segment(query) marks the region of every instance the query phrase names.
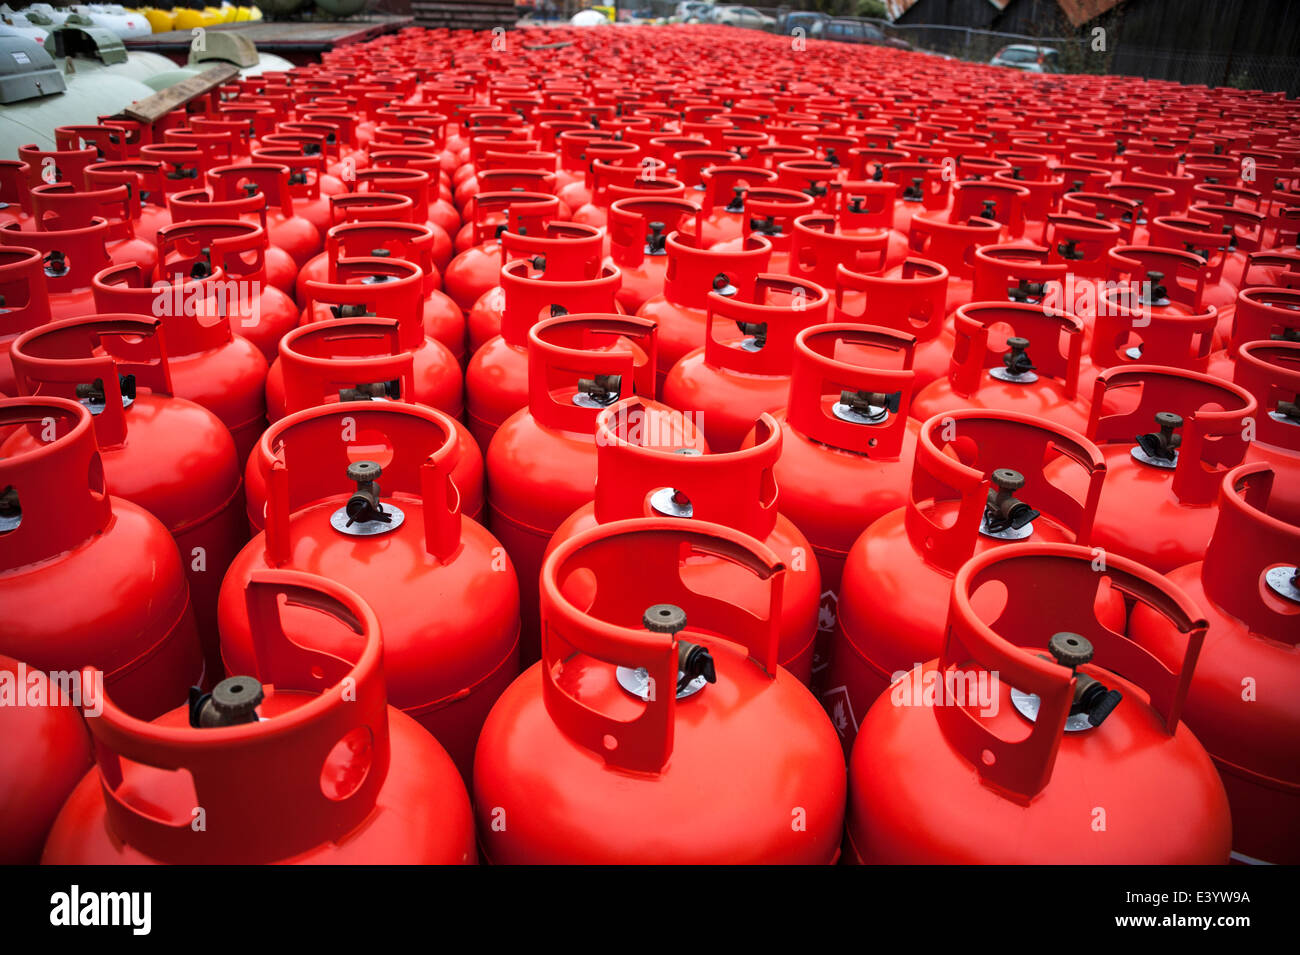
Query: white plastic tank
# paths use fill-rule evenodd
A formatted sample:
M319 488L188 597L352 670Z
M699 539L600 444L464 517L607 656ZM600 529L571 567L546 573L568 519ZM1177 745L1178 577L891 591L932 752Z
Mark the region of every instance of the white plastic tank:
M151 35L152 29L148 20L142 14L130 12L120 5L112 5L93 4L72 6L72 11L86 17L96 26L103 27L123 39Z

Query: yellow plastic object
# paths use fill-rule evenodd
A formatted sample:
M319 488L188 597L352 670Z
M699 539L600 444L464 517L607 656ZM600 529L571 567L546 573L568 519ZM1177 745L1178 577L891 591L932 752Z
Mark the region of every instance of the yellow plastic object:
M253 6L255 7L249 8L250 16L250 21L259 21L263 20L263 13L260 7Z
M173 9L174 17L174 29L187 31L196 28L205 26L203 14L199 11L192 8L178 7Z
M230 23L235 21L237 17L237 8L232 5L224 5L219 8L223 23Z
M202 13L204 20L203 26L211 26L220 24L224 22L224 12L219 8L208 6L203 9Z
M593 5L588 8L604 14L612 23L616 18L616 12L615 7L603 5Z
M176 29L176 17L172 12L149 7L143 10L142 14L149 22L153 33L169 32Z
M234 19L235 22L245 22L251 20L251 12L249 8L245 6L239 6L235 8L236 12Z

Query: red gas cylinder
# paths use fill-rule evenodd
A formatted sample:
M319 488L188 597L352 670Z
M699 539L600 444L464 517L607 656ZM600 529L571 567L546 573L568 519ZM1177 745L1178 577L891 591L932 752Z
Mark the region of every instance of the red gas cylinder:
M203 277L218 267L225 277L210 287L218 299L219 313L228 317L233 332L253 343L268 361L273 360L280 337L298 324L299 312L292 298L268 280L265 255L267 244L265 231L256 223L234 220L192 220L174 223L159 230L157 237L160 262L157 274L165 280L181 276Z
M459 494L449 474L458 455L456 435L444 417L422 407L394 402L380 405L358 403L347 408L356 433L331 409L313 409L284 418L277 435L276 457L268 476L266 526L237 556L223 584L218 607L223 659L229 673L248 673L258 655L244 599L244 586L260 571L271 568L299 570L325 577L353 589L374 609L382 625L387 684L392 704L414 717L444 745L463 773L468 774L479 729L493 701L518 672L518 589L512 565L495 538L476 522L461 520ZM307 621L285 629L292 640L315 632ZM436 613L429 613L430 594L441 595Z
M35 223L31 221L29 174L29 168L26 163L17 160L3 159L0 163L0 229L16 228L35 229Z
M338 262L345 258L368 257L391 257L410 261L421 268L422 319L425 335L444 345L462 366L467 357L465 350L465 315L457 304L440 290L441 277L431 258L432 233L427 225L395 221L358 221L338 224L327 230L325 252L314 258L298 273L296 287L298 301L307 302L309 281L332 282L336 280Z
M340 405L362 402L380 410L393 402L392 395L409 394L413 377L411 355L399 348L396 322L388 319L353 319L307 325L285 340L282 352L286 386L287 416L271 424L262 435L245 468L245 490L248 525L254 533L264 528L267 480L278 451L279 435L288 416L313 408L321 415L334 414L339 428L361 452L382 457L387 445L379 434L357 434L355 422ZM442 412L422 404L457 435L457 453L450 472L461 496L462 514L481 523L484 503L484 466L482 453L464 425ZM350 344L363 354L358 357L338 354L349 350ZM331 352L331 357L321 358L314 354L318 347Z
M1073 545L1040 543L985 552L960 567L952 589L946 636L939 657L904 674L868 712L852 754L846 850L853 862L873 864L1225 864L1233 832L1224 788L1206 751L1179 718L1207 628L1198 608L1183 592L1137 562L1108 556L1104 574L1097 572L1093 550ZM1162 664L1147 642L1126 639L1122 620L1097 611L1121 592L1137 603L1172 649Z
M1000 227L999 240L1003 242L1021 239L1025 237L1025 202L1030 198L1030 191L1025 187L1011 182L973 179L954 182L952 189L952 200L946 213L949 224L964 224L972 218L983 218L997 223Z
M1152 217L1149 227L1149 244L1154 247L1181 249L1200 258L1205 275L1203 292L1200 301L1205 307L1224 308L1234 303L1237 290L1236 283L1228 279L1229 272L1238 276L1244 265L1244 255L1238 260L1236 268L1229 270L1230 252L1233 242L1232 226L1227 226L1224 232L1219 225L1200 218L1173 216Z
M321 239L331 223L331 197L346 192L344 183L325 174L325 156L318 154L304 156L297 147L272 147L254 150L252 156L253 164L280 164L288 170L286 179L287 191L283 194L292 201L293 214L315 226ZM274 203L268 196L268 201L273 207Z
M889 155L880 156L886 161L882 164L870 162L872 178L875 179L875 169L880 168L880 180L897 183L900 188L894 208L892 225L895 230L910 236L912 219L919 211L937 215L947 208L950 201L950 173L940 164L905 161L907 154L891 150ZM887 161L890 159L903 159L904 161Z
M522 234L508 229L500 233L497 240L503 265L516 260L525 260L545 279L558 282L572 282L595 279L601 275L604 236L602 230L592 226L569 222L551 221L539 227L520 223ZM505 292L499 283L482 294L469 312L468 323L470 355L474 353L485 343L501 333L501 324L505 306ZM621 281L626 282L626 274L620 270Z
M131 191L128 186L119 184L88 191L79 190L70 183L51 183L33 187L30 194L33 216L39 231L62 231L90 227L99 217L108 223L105 248L113 263L136 263L147 270L151 270L158 265L158 250L152 235L137 235L137 223L132 214Z
M12 358L20 392L77 399L90 410L109 492L151 512L173 533L184 565L209 675L214 679L221 673L215 615L217 594L226 568L246 540L240 472L235 445L227 428L210 410L174 395L160 320L121 315L64 320L27 333L14 342ZM32 433L21 429L0 446L0 454L15 455L40 448ZM131 358L116 357L129 335Z
M443 272L444 290L462 309L469 310L482 295L497 285L503 261L499 237L502 232L537 235L543 232L546 224L558 212L558 201L552 196L530 193L481 193L466 212L466 221L457 238L457 254Z
M77 699L79 685L51 681L47 674L0 654L0 686L4 686L5 705L0 706L0 732L6 741L0 759L0 865L37 865L46 836L67 797L93 764L89 736L78 705L96 705L95 699Z
M17 150L17 159L27 166L27 183L29 188L51 182L66 182L80 186L84 181L84 170L90 165L100 160L99 150L92 145L81 149L78 144L66 142L53 151L42 150L35 144L19 146ZM33 222L30 228L36 228Z
M440 227L450 237L455 236L462 225L461 215L451 200L451 191L437 158L415 150L392 149L376 150L371 151L369 159L375 168L388 169L417 169L428 173L432 179L429 187L430 199L428 210L428 220ZM358 161L358 169L363 167Z
M796 337L788 407L776 413L783 439L781 454L771 473L780 492L781 509L810 540L821 575L818 643L813 660L814 678L828 663L829 635L834 631L845 556L861 531L885 514L905 505L919 426L907 413L915 387L915 373L910 365L916 338L905 333L863 325L831 324L804 329ZM755 442L752 432L743 443L748 448Z
M106 219L96 218L87 226L64 230L20 231L16 225L0 229L0 247L16 247L36 250L43 259L49 309L53 319L71 318L85 315L94 310L92 284L94 274L112 263L105 246L110 234Z
M12 247L0 247L0 299L4 302L3 321L0 325L0 397L17 395L16 384L9 354L13 340L23 333L47 323L51 320L48 292L45 281L45 267L41 253L34 249L16 246Z
M255 651L246 670L149 723L127 716L112 694L91 726L99 768L86 775L59 814L41 860L51 865L192 864L462 864L476 861L472 813L463 782L445 750L415 721L386 702L384 651L377 614L352 591L332 581L302 573L270 569L253 574L239 597L252 624ZM203 827L192 826L197 806L202 806Z
M195 189L172 193L167 197L169 221L162 225L200 220L240 220L262 228L263 255L267 281L286 294L293 295L298 266L288 252L273 243L267 226L266 197L258 193L219 202L212 198L205 189Z
M564 541L597 524L641 517L691 519L719 524L747 533L773 550L789 569L783 584L778 662L806 685L810 680L821 590L818 563L804 534L779 510L782 503L772 475L784 441L781 430L770 414L761 417L746 450L703 455L694 447L671 441L665 446L663 433L654 433L656 414L642 398L633 396L600 413L596 423L597 475L594 500L578 509L557 528L548 547L548 553ZM750 580L737 580L726 562L703 560L688 563L684 579L700 593L727 593L728 599L760 615L768 599L767 587L752 589ZM672 433L671 439L690 435Z
M467 423L480 447L486 449L495 431L508 417L528 404L530 395L528 350L530 329L543 318L582 313L616 313L615 294L622 276L613 264L603 265L597 278L574 281L549 280L527 260L509 262L499 270L504 299L501 334L489 340L475 352L466 369Z
M711 295L753 299L760 274L767 272L771 254L771 244L766 238L754 235L738 241L729 249L710 249L705 246L699 233L675 232L663 239L667 262L662 291L648 298L638 310L638 315L655 321L658 327L660 366L656 388L660 395L670 368L708 340L709 306Z
M1288 521L1300 524L1300 342L1262 341L1240 344L1233 381L1254 396L1259 406L1254 439L1247 449L1245 461L1266 463L1280 475L1273 492L1275 505Z
M611 257L622 273L622 283L617 295L617 303L630 313L636 313L646 301L664 292L669 261L667 237L691 228L698 234L697 208L685 198L630 197L611 202L608 218L608 229Z
M505 419L494 433L485 455L489 490L490 523L519 572L522 617L521 656L526 666L538 658L536 579L545 548L556 528L574 511L593 499L597 473L596 418L600 411L622 398L636 394L650 400L656 356L653 321L610 314L575 314L540 321L529 332L527 385L530 391L525 406ZM670 413L662 431L679 446L702 447L702 439L680 414ZM647 407L668 411L649 401Z
M353 193L362 194L398 195L412 200L411 220L428 228L431 236L430 253L434 267L439 271L446 268L453 256L452 238L443 227L432 218L432 179L429 173L418 169L372 168L356 172L347 186Z
M1182 588L1209 619L1207 638L1191 682L1184 712L1187 723L1213 756L1232 807L1234 859L1246 862L1265 861L1292 866L1300 862L1300 655L1300 597L1294 555L1300 551L1300 525L1280 515L1275 492L1277 475L1265 464L1245 464L1223 478L1217 523L1202 561L1169 572L1169 584ZM1158 626L1159 616L1140 604L1134 611L1131 624L1132 636L1168 665L1180 652L1181 642Z
M39 447L0 459L0 488L4 488L0 521L0 601L7 610L0 620L0 652L45 671L98 667L121 705L144 718L154 717L182 701L187 687L204 680L202 653L193 618L185 572L174 540L157 518L139 506L108 494L103 463L96 445L90 410L70 400L51 397L0 399L0 432L23 425Z
M823 700L848 750L870 705L898 674L934 657L942 647L944 614L953 575L970 555L1031 540L1087 543L1106 470L1101 452L1081 435L1024 414L1002 411L963 409L932 418L921 425L907 505L878 519L853 543L845 562L839 601L839 620ZM1058 459L1069 460L1090 475L1084 494L1074 497L1051 483L1046 471ZM1122 600L1109 609L1120 626L1125 618Z
M1257 426L1257 403L1247 390L1209 376L1156 366L1136 365L1104 371L1096 380L1087 436L1101 447L1107 464L1107 475L1093 525L1092 544L1137 560L1162 574L1202 556L1217 519L1217 501L1222 475L1241 462ZM1077 469L1057 466L1051 476L1059 486L1076 495L1083 481Z
M1104 369L1130 363L1152 364L1205 373L1216 344L1215 337L1218 316L1215 307L1202 304L1206 277L1204 261L1192 253L1163 248L1122 246L1110 250L1112 265L1104 290L1099 294L1093 314L1076 306L1076 314L1091 322L1091 342L1080 375L1081 388L1086 392L1097 374Z
M418 265L404 260L371 256L338 260L331 268L331 282L307 280L302 320L304 324L342 318L373 316L398 320L402 347L413 354L415 380L412 393L417 399L458 417L463 409L463 392L460 365L447 347L425 334L422 318L422 274ZM278 363L272 365L267 378L268 413L277 417L284 414L283 379Z
M797 271L790 261L796 238L796 223L805 218L811 219L819 204L813 197L793 190L768 187L752 187L746 192L745 203L748 214L741 219L741 237L714 244L714 251L733 251L745 249L754 236L764 238L773 248L765 271L810 279L828 287L833 283L833 262L831 266L832 281L823 282L812 269Z
M777 185L778 175L774 170L740 166L711 166L702 173L705 189L701 210L704 214L700 235L702 248L710 248L714 245L742 237L743 222L747 215L746 196L749 189Z
M663 384L663 399L671 407L700 414L700 424L712 448L719 451L737 450L761 413L784 409L789 390L795 336L801 329L826 322L830 297L826 290L808 281L766 274L758 276L752 296L725 296L715 290L708 294L707 344L684 357L674 365ZM726 322L734 322L741 335L725 332Z
M300 267L323 249L323 229L297 213L289 182L290 169L278 163L260 162L216 167L207 171L207 182L216 200L221 202L258 194L266 196L267 228L272 244L284 249Z
M543 658L501 695L484 728L475 763L473 787L483 856L494 863L827 864L839 858L846 776L832 729L810 693L778 664L781 579L786 568L769 548L737 531L711 524L659 519L614 522L589 529L561 544L548 557L542 572ZM689 588L683 577L692 561L730 564L731 575L767 592L762 617L729 599L731 587L714 597Z
M1232 332L1224 350L1211 356L1208 370L1210 374L1227 379L1232 379L1235 350L1232 344L1264 340L1283 341L1300 341L1300 272L1284 272L1277 277L1284 280L1291 275L1297 280L1293 288L1271 287L1259 287L1243 288L1238 294L1232 317Z
M232 333L230 320L221 313L219 283L224 283L224 273L219 267L203 278L179 278L169 284L164 280L154 283L134 265L107 268L94 277L94 311L107 314L125 313L162 318L174 394L210 409L230 430L240 463L244 462L266 424L265 398L266 360L253 343Z
M959 408L987 408L1020 412L1081 431L1088 421L1089 401L1077 386L1084 335L1081 321L1063 311L1038 304L1011 302L977 302L959 307L956 314L956 339L947 377L928 384L914 396L910 414L919 421Z
M975 266L975 253L979 247L1000 242L1001 226L993 220L977 217L958 223L947 222L941 215L932 216L927 213L916 213L909 223L909 245L912 254L943 265L950 273L946 292L945 315L952 314L958 307L971 301Z
M954 338L945 328L945 309L950 272L940 263L910 256L896 267L878 275L872 275L850 269L842 264L837 267L834 282L836 300L831 314L836 322L869 324L913 336L916 342L912 355L913 389L919 389L947 375L954 345Z

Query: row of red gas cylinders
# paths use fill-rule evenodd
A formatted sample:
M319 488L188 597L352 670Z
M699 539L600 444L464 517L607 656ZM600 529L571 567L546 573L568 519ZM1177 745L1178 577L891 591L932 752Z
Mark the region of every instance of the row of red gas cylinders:
M500 52L489 39L415 30L330 54L320 66L238 82L149 128L117 120L59 130L59 149L0 164L0 292L5 296L0 411L0 579L2 671L102 690L84 708L97 764L73 706L0 710L22 732L65 741L8 801L24 809L14 860L62 862L720 862L1210 862L1300 859L1296 727L1300 432L1297 426L1300 166L1294 105L1269 96L1142 85L1153 106L1134 105L1134 81L1080 77L1057 89L1023 76L969 108L977 66L945 76L922 56L828 47L820 80L797 79L786 65L735 88L712 50L728 32L688 28L629 34L656 69L611 88L581 58L615 56L597 34L575 34L572 53ZM862 62L916 73L883 109L876 78L843 85ZM1247 101L1263 122L1247 128L1229 117Z

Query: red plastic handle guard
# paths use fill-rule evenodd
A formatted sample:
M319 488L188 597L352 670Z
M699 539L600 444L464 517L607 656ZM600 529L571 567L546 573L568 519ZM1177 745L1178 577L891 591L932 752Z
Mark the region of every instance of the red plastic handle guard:
M1018 238L1023 234L1025 223L1023 206L1030 196L1029 190L1025 187L1010 183L987 180L964 180L954 184L952 188L953 201L948 216L950 223L964 223L973 218L982 218L986 201L992 201L993 220L1009 231L1010 238Z
M503 265L515 259L542 257L541 273L546 278L557 281L578 281L596 278L600 273L604 235L600 229L579 223L565 222L547 222L536 231L531 223L524 225L525 230L522 234L508 228L498 236ZM512 207L507 215L515 216L517 207Z
M709 249L699 230L695 232L678 232L669 234L665 242L667 257L663 294L668 302L677 306L699 310L706 310L718 276L723 276L728 284L736 288L736 295L749 298L754 295L759 275L768 269L772 248L771 242L761 236L751 236L743 240L739 249Z
M878 273L884 270L891 234L886 228L865 232L849 232L841 219L829 214L801 215L793 224L793 234L790 241L789 272L793 277L810 281L829 288L835 285L839 267L854 273Z
M333 270L333 281L328 282L311 279L304 282L307 314L312 314L318 304L332 307L359 306L366 308L366 315L397 320L400 324L403 347L410 350L418 347L424 339L422 319L423 273L419 266L403 259L360 257L338 261ZM375 276L384 276L386 281L369 283L365 280Z
M618 375L621 379L621 398L634 394L653 397L657 356L657 326L652 320L611 313L578 313L542 319L528 333L529 389L529 410L542 426L585 434L593 434L600 408L581 407L572 403L569 396L579 379L603 375Z
M1207 283L1212 285L1220 282L1233 236L1219 231L1218 227L1200 218L1172 216L1161 216L1151 219L1149 226L1149 245L1173 249L1183 249L1198 256L1204 264Z
M922 196L919 208L930 211L939 211L947 208L951 190L950 181L944 178L943 167L937 163L919 162L886 162L883 168L883 180L898 183L902 189L911 186L913 179L921 179Z
M1249 253L1240 281L1239 288L1244 289L1262 286L1293 289L1300 288L1300 251L1292 252L1281 250L1273 250Z
M1076 215L1089 217L1114 224L1120 231L1119 243L1131 245L1141 204L1133 200L1100 192L1067 192L1062 198L1061 205L1062 211Z
M1017 287L1021 280L1042 284L1050 282L1063 283L1069 267L1063 262L1053 262L1049 249L1045 246L999 245L988 245L976 249L973 255L974 269L971 301L985 303L1014 301L1010 298L1009 290Z
M128 186L120 184L94 190L76 190L71 183L53 183L33 187L30 192L33 215L38 228L43 231L58 231L83 228L91 225L97 216L108 222L110 238L131 238L135 235L131 191Z
M750 374L776 376L789 376L793 360L794 339L798 332L808 327L825 323L828 318L830 295L824 288L811 282L780 275L764 273L758 276L752 301L739 300L739 296L727 297L712 291L708 297L709 316L704 356L707 365ZM739 340L739 333L720 339L719 330L739 322L761 323L766 326L765 345L756 351L749 351L732 343ZM773 302L768 299L773 292L790 302Z
M912 547L926 562L952 575L975 549L991 483L988 475L997 468L1009 468L1022 473L1026 482L1021 497L1040 512L1073 531L1076 543L1088 543L1106 472L1104 455L1093 443L1080 434L1028 414L978 409L960 409L936 415L923 423L919 436L904 523ZM1082 497L1075 497L1048 481L1048 469L1062 457L1074 462L1089 473ZM959 502L955 519L943 523L925 513L931 503Z
M944 328L945 309L949 270L939 263L910 256L902 262L897 275L870 275L852 271L843 265L836 268L834 320L838 322L866 323L892 329L914 335L918 341L929 341L939 336ZM864 295L864 307L861 313L853 314L844 308L845 292L856 292Z
M529 331L539 321L562 313L573 314L611 314L617 311L615 297L622 280L620 270L611 264L603 265L597 278L570 282L554 281L543 276L530 274L530 262L519 260L508 263L501 269L500 282L504 298L501 335L508 344L519 348L527 347Z
M128 428L119 375L135 375L138 384L160 395L173 395L168 362L159 319L147 319L131 315L101 315L86 318L63 320L30 331L14 340L10 354L19 391L25 396L50 395L76 400L76 385L102 380L106 400L103 410L93 417L96 439L101 448L120 447L126 440ZM133 336L140 340L131 348L136 354L135 360L129 361L114 354L114 343L105 339Z
M909 248L911 252L944 265L955 278L971 278L974 273L974 254L978 247L999 242L1002 226L993 220L976 218L960 223L952 223L928 217L923 212L912 216L909 227Z
M976 302L958 306L955 316L955 343L949 367L949 380L955 393L964 397L972 396L981 386L984 371L1002 364L1003 356L1009 348L994 352L989 343L990 331L995 324L1008 324L1015 335L1028 339L1037 373L1062 381L1064 398L1072 401L1077 395L1083 339L1083 324L1079 319L1063 311L1038 304L1011 302ZM1065 341L1065 353L1061 352L1062 337Z
M1120 243L1122 233L1119 226L1103 220L1065 213L1052 213L1047 216L1043 244L1049 249L1053 259L1062 262L1074 273L1099 278L1106 274L1109 264L1108 251ZM1074 245L1074 253L1077 257L1066 259L1063 247L1071 241Z
M577 743L602 756L608 766L630 772L657 773L672 754L675 724L678 640L700 632L719 635L746 648L752 660L770 676L776 675L784 566L767 546L740 532L714 524L666 519L637 519L598 525L563 542L545 558L541 572L543 704L559 729ZM572 695L559 678L578 653L612 665L646 669L654 687L666 690L652 693L639 717L621 721L597 710ZM680 578L680 566L694 554L731 562L769 584L768 616L761 618L736 604L688 589ZM657 603L673 603L687 612L687 629L676 635L653 633L641 628L643 610Z
M1231 229L1231 241L1238 252L1251 252L1261 250L1266 224L1266 216L1259 212L1253 212L1228 205L1205 203L1199 203L1191 206L1188 211L1190 218L1203 219L1221 230L1226 226Z
M1204 292L1211 279L1205 260L1194 254L1173 248L1152 246L1117 246L1108 252L1110 264L1107 274L1108 280L1115 281L1126 275L1130 281L1145 281L1150 270L1161 272L1164 277L1161 283L1166 289L1169 299L1199 314L1204 314Z
M1247 342L1265 340L1291 332L1300 331L1300 289L1258 287L1242 289L1238 294L1234 313L1232 341L1236 345ZM1289 273L1299 280L1300 273Z
M252 676L277 690L316 693L315 699L266 721L219 728L157 725L132 718L106 698L101 717L90 721L109 827L118 839L158 861L208 864L269 862L287 859L325 843L338 842L366 820L373 809L389 769L388 707L383 677L380 628L376 615L355 593L330 580L295 571L265 570L253 573L245 591L256 664ZM204 809L206 830L195 832L190 814L166 822L122 795L122 759L159 770L186 770L194 783L195 806ZM340 656L312 646L310 629L287 637L281 617L280 599L289 607L307 608L329 616L356 635L353 652ZM321 771L337 743L363 732L369 743L369 768L352 791L336 799L324 792Z
M1223 475L1241 462L1247 449L1246 422L1256 418L1258 402L1244 389L1211 376L1154 365L1137 365L1110 369L1099 375L1094 386L1088 433L1093 441L1131 443L1136 435L1153 429L1157 412L1173 412L1184 418L1177 462L1171 488L1182 503L1197 506L1210 506L1218 495ZM1122 412L1106 413L1106 396L1122 388L1138 389L1140 396L1135 406Z
M53 275L45 269L46 285L50 293L65 293L89 288L96 273L113 263L105 245L111 236L108 222L104 218L94 217L87 226L56 231L20 231L16 224L11 228L0 228L0 246L34 249L46 258L55 251L64 253L65 272L60 275Z
M258 186L256 192L265 195L268 207L277 208L286 219L294 217L294 203L288 183L290 167L277 162L258 162L214 167L206 172L208 184L215 198L221 202L243 197L246 193L243 185L250 184Z
M225 281L225 273L216 267L210 275L202 279L186 278L178 284L164 280L154 284L139 264L131 263L105 268L93 276L93 293L96 311L106 314L129 314L153 316L161 312L167 336L169 353L173 358L223 346L234 339L229 319L219 308L220 297L214 290Z
M1300 452L1300 427L1275 419L1272 414L1280 401L1296 401L1300 396L1300 342L1264 341L1241 343L1235 359L1233 381L1255 397L1261 413L1256 418L1256 441L1264 444Z
M598 472L594 509L599 522L658 516L648 507L647 496L658 488L672 488L684 493L692 501L693 518L735 528L759 540L766 540L777 524L779 495L772 470L780 456L782 437L778 423L765 412L758 420L754 446L739 451L685 455L678 452L684 447L703 449L703 437L686 418L679 425L676 412L652 407L640 397L632 397L601 412L596 423ZM651 420L658 414L664 416L657 425Z
M397 380L402 400L413 400L414 353L402 348L399 321L389 318L357 318L312 323L293 329L280 340L278 351L284 386L285 407L289 413L338 401L340 390L361 384Z
M166 205L171 214L173 223L197 220L241 220L248 216L255 216L262 229L267 229L267 198L259 193L228 200L216 200L203 188L170 193L166 198Z
M463 212L463 218L473 223L473 239L475 245L481 245L494 239L504 217L507 229L517 232L521 226L534 234L541 231L546 223L559 214L559 200L555 196L537 192L499 192L481 191L469 200Z
M1265 463L1242 464L1225 475L1222 481L1218 521L1206 553L1200 576L1207 597L1218 607L1244 623L1251 634L1294 646L1300 643L1300 609L1274 597L1264 598L1265 583L1261 580L1265 571L1275 566L1294 566L1300 547L1300 526L1277 516L1273 494L1277 474Z
M734 197L736 188L746 189L767 185L776 185L779 177L776 171L756 167L734 166L712 166L701 172L701 178L706 187L703 208L710 211L720 206L727 206Z
M26 397L22 398L0 398L0 434L25 425L41 444L33 450L0 458L0 489L13 487L17 492L23 516L17 527L0 535L0 571L9 571L70 550L105 528L112 516L111 498L107 493L90 411L76 402L56 397Z
M51 315L42 254L39 250L21 246L0 246L0 295L5 303L5 310L0 313L0 339L13 337L29 329L36 328L50 321Z
M916 337L905 332L862 324L836 323L805 328L796 336L789 402L785 421L795 431L828 446L860 454L872 460L897 460L901 451L916 378L912 365ZM838 418L831 410L844 390L901 394L898 413L890 413L881 424L860 424Z
M458 454L456 429L449 416L425 406L401 402L343 402L310 408L283 418L270 429L259 447L272 447L276 456L269 462L265 530L265 551L268 563L275 567L287 563L292 552L290 513L313 502L336 496L342 499L353 487L346 477L347 467L357 455L348 445L371 429L384 435L392 449L391 461L384 465L380 485L386 495L399 492L418 496L422 500L426 551L443 562L451 558L460 550L461 524L460 495L450 475Z
M354 192L328 196L331 225L362 221L405 221L414 222L416 218L415 202L408 196L400 196L392 193L370 192Z
M230 280L254 282L265 279L265 256L269 246L269 235L260 225L242 220L194 219L161 227L156 234L159 256L159 276L166 280L178 273L184 274L196 263L205 260L214 268L220 268Z
M944 648L937 663L941 671L970 664L998 674L1000 681L1041 699L1037 717L1027 736L1015 742L997 736L967 706L937 706L932 709L946 742L974 767L983 783L1009 799L1026 805L1049 784L1077 681L1072 671L1038 655L1037 648L1052 629L1044 621L1062 621L1062 628L1081 634L1094 645L1097 663L1144 688L1170 736L1176 731L1196 661L1208 626L1191 600L1156 573L1134 561L1108 553L1104 574L1093 569L1094 554L1090 548L1067 544L1027 543L1014 547L994 548L968 561L955 574ZM1148 650L1100 622L1094 604L1103 581L1127 597L1146 605L1186 638L1186 649L1179 668L1170 670ZM972 607L972 597L986 582L1002 582L1010 596L997 620L985 622Z
M431 271L434 234L429 226L413 222L387 221L380 220L348 222L333 226L327 231L325 248L328 267L327 278L329 282L339 282L337 265L346 259L375 256L377 250L384 250L390 258L407 260L419 266L424 273L424 287L427 292L431 280L436 281L436 275Z

